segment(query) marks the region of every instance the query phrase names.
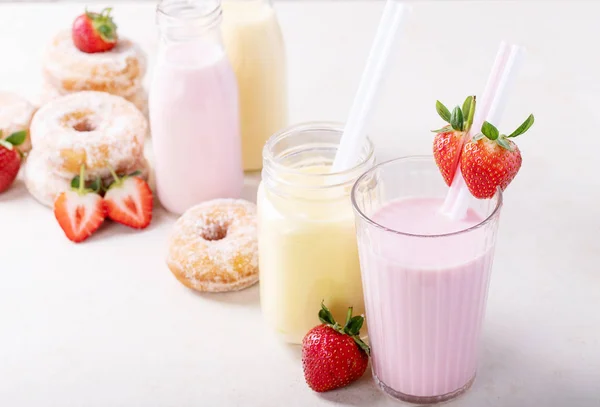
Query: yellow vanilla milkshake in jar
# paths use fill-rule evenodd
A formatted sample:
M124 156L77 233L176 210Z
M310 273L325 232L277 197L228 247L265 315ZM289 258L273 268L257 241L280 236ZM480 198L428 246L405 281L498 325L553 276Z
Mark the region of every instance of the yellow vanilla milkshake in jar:
M239 90L241 125L243 166L246 171L258 170L262 169L262 149L267 139L277 131L287 126L287 86L285 48L279 24L270 0L226 0L222 2L223 15L222 32L226 51L236 75Z
M287 342L299 344L308 330L319 324L317 313L323 300L337 320L344 321L348 307L353 305L355 315L364 313L363 295L353 215L350 198L351 188L357 178L374 164L373 146L369 141L363 148L359 164L346 172L330 173L344 125L333 123L308 123L289 128L276 134L268 140L263 152L264 160L261 184L258 191L259 259L261 307L267 324Z

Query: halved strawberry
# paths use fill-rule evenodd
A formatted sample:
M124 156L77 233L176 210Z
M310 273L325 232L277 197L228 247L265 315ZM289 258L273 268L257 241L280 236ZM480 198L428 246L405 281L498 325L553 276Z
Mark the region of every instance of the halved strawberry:
M72 189L61 193L56 199L54 203L54 213L58 222L68 239L76 243L84 241L96 231L101 225L105 218L105 207L102 197L93 189L85 188L84 166L83 165L79 176L74 178L71 184ZM95 188L99 188L100 184L99 180L94 182Z
M457 168L464 141L464 136L469 130L472 124L475 111L476 103L475 96L468 96L463 105L462 110L458 105L453 109L452 113L439 101L436 102L436 109L441 118L449 124L438 130L434 130L436 134L433 144L433 154L437 165L447 185L450 186Z
M508 135L501 134L496 127L486 121L482 126L481 133L476 135L465 144L461 159L461 171L468 189L474 197L481 199L492 198L498 189L505 190L520 169L522 162L521 154L517 146L511 139L524 133L534 124L534 116L530 115L515 131Z
M150 224L152 219L153 201L152 191L146 182L137 176L126 176L121 178L111 170L115 181L111 184L106 193L104 198L108 217L117 222L133 228L140 229L146 228Z

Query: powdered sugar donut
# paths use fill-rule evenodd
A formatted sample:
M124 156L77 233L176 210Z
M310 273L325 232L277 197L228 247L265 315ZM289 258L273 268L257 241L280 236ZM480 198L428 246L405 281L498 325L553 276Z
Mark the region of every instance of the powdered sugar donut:
M147 119L149 117L148 106L148 93L144 88L140 88L137 92L130 96L126 97L127 100L134 104Z
M45 105L35 114L31 124L31 138L34 149L44 150L51 164L54 173L64 178L69 178L78 173L81 165L85 165L87 173L92 177L104 177L110 174L108 165L118 172L126 171L142 154L148 125L144 116L133 104L120 97L101 92L86 91L63 96Z
M41 92L39 95L38 105L41 106L55 99L73 92L67 92L54 88L51 84L44 82L42 86ZM142 86L132 95L125 97L125 99L131 102L143 113L146 118L148 118L148 93Z
M29 192L37 201L46 206L52 207L57 196L62 192L70 189L71 181L74 175L69 178L64 178L57 175L52 172L51 164L46 156L38 150L34 149L29 156L25 166L25 184ZM136 171L140 171L140 177L146 180L151 179L151 169L146 159L141 157L130 167L122 174L128 174ZM104 186L108 186L112 181L112 176L103 179ZM87 182L93 178L87 177Z
M53 40L46 50L43 59L43 73L46 81L61 93L66 93L89 90L101 91L125 97L132 97L141 87L141 83L146 70L146 57L142 50L133 42L125 38L120 37L115 47L111 51L95 53L85 53L76 48L72 40L71 31L61 31Z
M247 201L231 199L218 199L199 204L185 212L176 223L169 240L167 263L168 267L179 281L188 287L200 291L219 292L245 289L258 281L258 258L256 205Z
M13 93L7 92L0 92L0 127L1 137L5 138L18 131L26 131L28 135L25 142L19 146L20 151L26 152L30 150L31 146L29 135L29 128L32 117L35 111L34 106L25 99Z

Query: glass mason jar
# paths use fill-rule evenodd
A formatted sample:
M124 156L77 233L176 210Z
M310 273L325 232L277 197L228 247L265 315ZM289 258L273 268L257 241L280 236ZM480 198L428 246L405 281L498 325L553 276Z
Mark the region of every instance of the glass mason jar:
M272 136L264 147L262 181L258 193L259 256L261 308L268 325L290 343L300 343L307 331L319 324L318 313L322 300L330 308L337 320L344 322L348 306L353 306L355 314L365 313L353 214L350 197L351 188L356 179L374 164L373 146L369 140L363 147L358 164L349 170L337 173L330 172L343 129L343 124L314 122L293 126Z
M149 100L150 120L154 148L156 179L158 197L164 207L171 212L180 213L200 202L216 198L236 198L240 196L243 183L237 85L234 73L225 53L220 33L221 9L219 0L162 0L157 7L157 21L161 36L158 58L154 71Z
M240 97L240 105L243 165L245 170L260 170L262 166L262 150L267 139L276 132L287 126L288 114L287 95L286 60L283 38L276 14L270 0L225 0L222 5L223 9L223 20L222 31L226 50L237 78Z

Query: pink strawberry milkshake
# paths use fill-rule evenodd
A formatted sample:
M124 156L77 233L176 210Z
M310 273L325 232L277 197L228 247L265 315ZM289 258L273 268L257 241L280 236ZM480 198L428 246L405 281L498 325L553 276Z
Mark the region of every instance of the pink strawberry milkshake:
M414 195L397 197L377 206L368 217L357 216L357 227L362 277L373 369L376 380L382 389L396 398L417 403L432 403L450 399L468 389L475 377L481 329L484 315L492 262L498 210L489 215L479 208L471 208L463 220L452 220L439 212L444 197ZM364 215L373 202L360 209Z

